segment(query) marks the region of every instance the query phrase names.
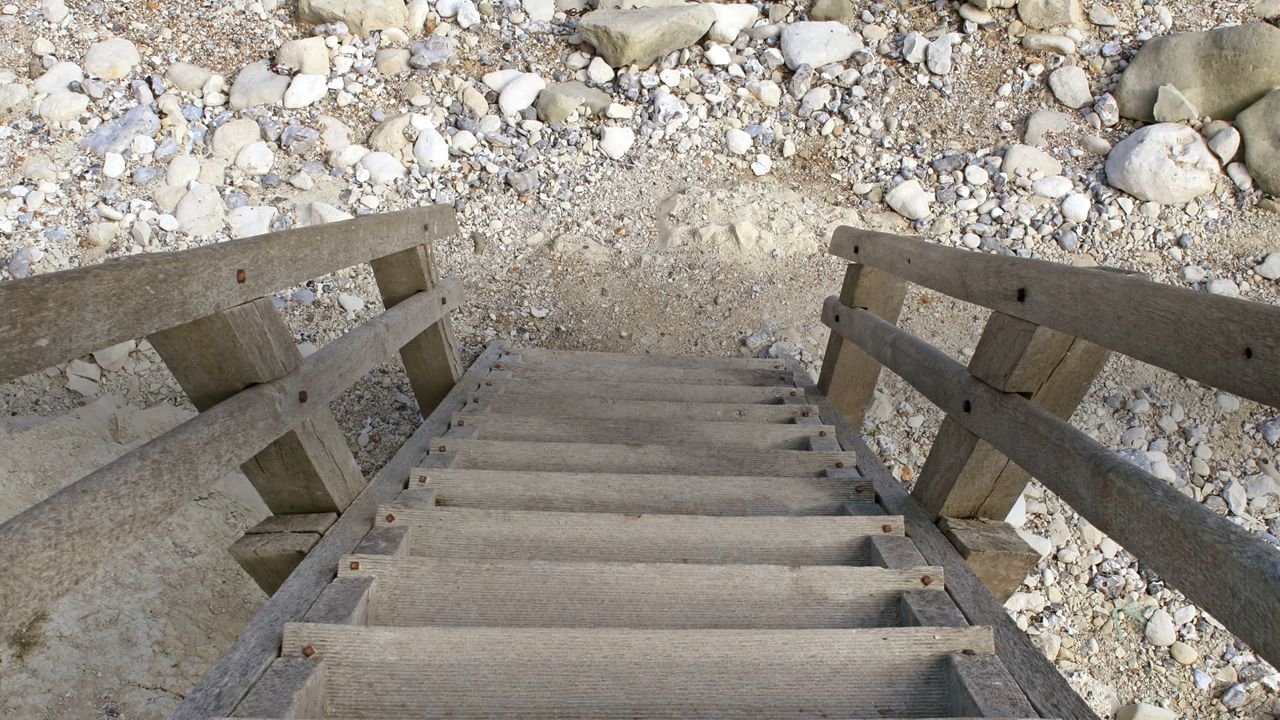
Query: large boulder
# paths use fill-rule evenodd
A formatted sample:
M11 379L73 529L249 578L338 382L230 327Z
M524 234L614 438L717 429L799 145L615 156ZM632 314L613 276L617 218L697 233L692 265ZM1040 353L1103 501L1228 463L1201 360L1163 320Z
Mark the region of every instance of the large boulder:
M1161 86L1173 85L1204 115L1217 119L1231 119L1280 84L1280 29L1265 23L1250 23L1245 25L1161 36L1146 42L1125 70L1115 93L1123 116L1148 122L1156 120L1154 110Z
M1197 131L1185 125L1170 123L1162 123L1141 128L1117 144L1107 158L1105 169L1108 183L1142 200L1175 205L1184 204L1213 191L1221 174L1219 163Z
M843 23L831 21L829 22L798 22L787 26L782 32L780 40L781 51L788 66L793 70L805 65L815 68L846 61L858 50L865 46L861 37L855 34Z
M305 23L316 25L340 21L345 23L352 32L365 37L372 32L393 28L406 29L408 24L409 14L404 0L299 0L299 18Z
M609 65L616 68L632 64L647 66L664 55L697 43L708 31L716 20L716 12L704 5L675 5L630 9L597 10L583 15L578 26L584 40L593 46Z
M1244 141L1246 163L1255 181L1262 190L1272 195L1280 195L1280 89L1272 91L1245 110L1237 115L1236 122Z

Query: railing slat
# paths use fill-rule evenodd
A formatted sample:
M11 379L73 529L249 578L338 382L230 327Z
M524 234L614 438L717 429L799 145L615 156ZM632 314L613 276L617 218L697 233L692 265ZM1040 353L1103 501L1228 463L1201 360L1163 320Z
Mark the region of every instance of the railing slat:
M439 289L419 294L363 324L305 359L298 369L278 379L245 390L83 478L0 525L0 544L9 556L0 572L0 634L9 635L58 598L94 573L101 564L152 529L209 486L309 416L312 409L326 410L328 403L371 369L460 304L463 294L457 281L447 280Z
M1265 404L1280 407L1280 307L1155 283L1140 276L1073 267L1042 261L957 250L898 235L841 227L836 230L830 252L852 262L866 264L954 297L1069 334L1206 384Z
M458 233L452 210L446 206L432 206L268 234L172 253L146 254L108 261L98 265L0 283L0 369L0 383L132 339L141 337L200 318L327 274Z
M1280 662L1280 626L1275 620L1280 600L1280 552L1261 539L1213 513L1053 415L1015 394L1001 393L971 375L964 366L932 346L866 311L848 308L832 296L824 305L823 322L847 339L854 342L968 429L1037 477L1050 490L1216 618L1271 663Z

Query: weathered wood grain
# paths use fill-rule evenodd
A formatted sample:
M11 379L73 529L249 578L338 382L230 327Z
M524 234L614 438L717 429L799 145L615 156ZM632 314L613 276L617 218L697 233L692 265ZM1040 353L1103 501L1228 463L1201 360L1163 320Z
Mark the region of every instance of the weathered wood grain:
M1035 476L1065 502L1211 614L1268 660L1280 663L1280 626L1272 621L1280 591L1280 555L1268 543L1214 513L1046 411L1018 396L1002 393L971 376L965 367L930 345L864 311L843 307L835 297L827 299L823 321L859 344L951 416Z
M196 408L202 412L252 386L275 380L300 367L303 359L294 342L291 333L270 299L262 298L151 335L149 339ZM325 409L318 409L240 467L270 510L277 514L341 512L365 485L365 479L334 416Z
M957 716L970 715L982 717L1003 716L1033 717L1036 712L997 656L955 653L948 657L948 664L950 668L951 712Z
M319 718L324 717L326 681L326 669L322 661L289 657L282 657L276 659L263 675L262 679L236 709L236 714L245 717L296 718Z
M859 470L873 484L879 503L889 512L903 516L906 533L927 563L945 568L947 592L970 624L990 627L994 634L997 654L1037 711L1044 717L1056 717L1065 720L1099 720L1084 700L1079 697L1055 667L1018 627L966 564L952 545L901 483L892 476L862 439L860 429L849 423L810 383L809 394L820 408L823 421L837 426L837 436L845 448L855 451L859 458ZM808 381L805 370L793 367L799 385Z
M499 366L506 365L508 361L552 367L585 369L602 368L631 368L656 367L698 369L702 370L713 369L769 369L776 370L786 367L781 361L761 358L729 358L710 356L650 354L646 353L626 353L545 349L541 348L512 348L500 362Z
M282 623L301 619L335 574L338 559L352 551L369 530L377 505L391 502L404 487L409 471L424 461L431 437L445 431L450 415L463 404L467 395L463 381L387 463L250 623L223 657L215 664L172 715L173 720L196 720L228 714L279 651ZM450 308L440 305L439 296L427 292L421 304L411 299L391 310L375 328L392 324L396 317L410 318L406 327L399 328L388 346L402 338L412 337L437 319L436 313ZM175 453L175 467L165 476L173 478L194 476L202 482L211 482L227 470L214 467L210 472L190 463L195 451L211 440L205 435L196 432L191 448ZM388 334L386 330L375 329L353 339L354 332L312 355L306 362L338 362L325 357L344 358L354 348L367 347L375 356L383 343L371 342L370 335ZM476 361L463 380L477 379L487 372L504 347L495 342ZM365 371L359 362L344 359L344 372L362 375ZM194 488L178 488L176 503L186 502ZM347 385L335 379L327 383L332 392ZM223 422L239 424L243 420L234 414ZM154 479L142 479L146 487L153 487ZM235 457L222 460L234 468ZM129 502L137 502L135 495L127 495ZM387 348L384 358L394 350Z
M268 596L274 594L293 570L317 543L322 535L314 533L281 532L264 534L246 534L229 547L229 553Z
M860 425L863 417L872 400L881 369L881 365L855 345L832 332L829 340L818 384L819 389L854 425ZM907 292L907 284L896 276L865 265L854 264L848 266L840 295L841 301L847 305L866 309L892 323L897 323Z
M492 394L486 395L475 393L467 407L471 409L487 409L491 412L512 415L553 417L560 418L638 419L780 423L792 423L805 414L816 415L817 411L814 407L803 404L792 405L716 402L695 402L640 400L623 400L612 398L546 397L522 395Z
M400 354L423 417L427 417L450 391L462 373L451 323L447 317L429 327L399 350ZM372 260L371 265L385 307L390 308L419 292L434 289L439 283L439 275L432 257L432 249L429 242Z
M1028 574L1034 571L1040 560L1040 555L1006 522L981 519L966 519L944 518L939 521L939 527L956 548L971 569L988 588L999 602L1004 602L1022 585Z
M748 403L777 404L789 397L802 398L803 392L796 389L752 386L614 382L558 381L523 382L518 380L487 380L479 390L478 394L498 393L536 397L577 398L586 403L593 400L654 400L693 403Z
M650 366L603 366L569 367L535 363L507 362L501 364L501 370L509 371L512 377L529 381L552 380L572 380L604 382L643 382L677 384L780 386L789 387L793 384L786 370L767 369L693 368Z
M1031 402L1067 420L1109 358L1111 352L1092 343L997 312L991 315L969 366L969 373L998 390L1026 395ZM943 422L912 494L935 516L998 518L1006 517L1030 480L1029 474L983 440L966 429L950 415Z
M79 269L41 275L0 284L0 338L0 382L227 309L353 265L456 234L457 229L452 208L435 205L214 244L180 252L137 255Z
M475 414L456 414L453 425L477 429L479 439L556 442L611 443L643 443L677 445L693 445L736 446L798 450L808 448L810 439L834 432L830 426L712 421L686 421L671 419L631 419L577 418L507 415L495 413Z
M932 244L913 238L843 227L836 229L830 252L851 261L871 266L951 296L1078 337L1192 379L1271 406L1280 407L1280 307L1160 284L1136 275L1079 268L1037 260L970 252Z

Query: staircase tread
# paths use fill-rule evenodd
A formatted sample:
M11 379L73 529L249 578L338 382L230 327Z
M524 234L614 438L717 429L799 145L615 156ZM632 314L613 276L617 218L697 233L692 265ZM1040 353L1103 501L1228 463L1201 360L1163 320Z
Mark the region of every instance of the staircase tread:
M664 419L639 419L561 418L532 415L513 415L498 413L456 413L451 420L454 427L470 427L478 430L478 439L498 440L584 442L605 443L702 444L720 446L734 445L763 448L788 449L809 449L809 438L834 437L835 427L826 425L770 424L724 421L695 421Z
M813 477L830 470L856 468L855 453L725 447L710 445L682 445L549 442L539 442L435 438L431 440L431 452L453 454L455 467L465 468L543 471L594 471L611 472L625 470L635 473L734 475L746 474Z
M875 715L913 717L949 714L946 656L957 652L994 653L992 634L988 628L892 628L820 630L677 630L346 626L287 623L284 630L283 656L298 657L305 653L325 663L328 689L327 712L364 716L410 712L417 717L726 717L801 717Z
M746 385L683 384L664 382L636 382L606 381L493 379L481 386L483 393L553 397L648 400L660 400L688 402L744 403L777 404L788 398L804 398L804 389L790 387L765 387Z
M381 506L374 521L378 527L394 524L411 527L411 554L482 559L777 564L826 565L872 565L871 537L903 534L902 516L760 516L740 517L655 514L585 513L433 507Z
M498 363L503 364L515 361L515 357L519 358L518 362L529 365L568 365L584 367L677 367L699 369L711 368L776 370L780 366L785 367L785 362L776 359L687 355L559 350L551 350L540 348L512 348L505 353Z
M772 476L701 475L484 470L453 468L419 468L411 472L410 487L432 488L443 505L458 507L586 512L655 513L706 515L842 515L846 501L874 506L874 491L865 480L821 477L788 478Z
M597 418L725 421L767 423L790 423L807 413L809 417L818 417L820 411L814 405L717 402L684 402L680 400L664 400L564 397L544 397L533 395L476 393L467 408L511 415L527 415L581 419Z
M338 578L376 578L376 590L372 595L369 625L402 625L541 627L710 628L837 628L898 626L901 594L910 591L944 592L943 568L927 567L893 570L876 567L755 565L690 565L671 563L492 561L422 557L393 558L374 555L344 556Z
M756 386L765 387L795 387L794 376L786 369L743 368L705 368L636 366L630 367L583 367L548 365L535 363L508 362L495 367L492 373L509 373L512 379L525 382L562 381L647 383Z

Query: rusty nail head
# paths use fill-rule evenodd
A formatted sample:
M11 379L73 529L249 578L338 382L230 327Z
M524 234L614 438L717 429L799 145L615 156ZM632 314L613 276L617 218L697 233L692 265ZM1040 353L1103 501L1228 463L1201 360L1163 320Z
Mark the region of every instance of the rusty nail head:
M238 284L244 284L247 280L247 275L246 270L242 269L238 269L236 272L236 280Z
M443 453L447 452L446 445L442 445L438 447L438 452Z
M300 403L306 403L308 400L308 393L305 389L298 392L298 399Z
M794 391L790 391L789 395L793 397L797 396L797 392L793 390Z
M881 527L883 533L891 533L893 530L893 525L886 524Z
M823 430L819 432L819 437L827 437L827 431Z
M393 523L396 519L395 514L388 513L385 517L386 523Z
M464 419L459 419L456 424L460 427L464 427L466 423Z
M441 299L441 304L443 305L447 305L448 303L447 297L442 296Z
M962 654L971 656L977 654L975 650L967 648L962 650Z
M486 380L485 383L486 386L492 386L492 381L490 381Z
M844 462L840 461L839 461L834 464L838 468L844 468L845 466Z
M360 568L360 563L357 561L351 561L349 566L351 570L359 570Z
M309 658L315 655L316 651L313 645L307 645L302 648L302 653L304 657Z
M933 576L926 575L921 578L922 585L927 586L931 585L933 582Z

